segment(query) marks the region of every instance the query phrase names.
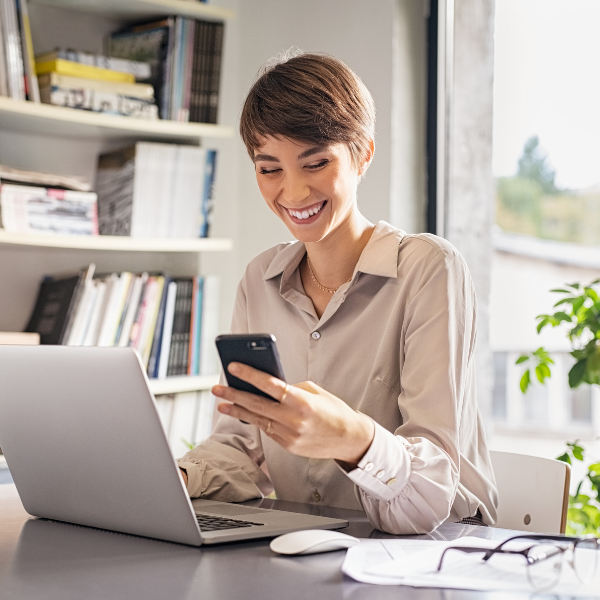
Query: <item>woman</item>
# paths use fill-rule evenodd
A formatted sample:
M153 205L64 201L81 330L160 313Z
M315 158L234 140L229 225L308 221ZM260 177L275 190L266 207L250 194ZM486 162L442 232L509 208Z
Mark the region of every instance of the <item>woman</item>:
M232 333L274 333L285 370L290 385L244 365L232 364L229 371L281 401L274 402L218 384L213 389L220 414L211 437L178 461L191 496L230 501L244 501L275 491L278 499L364 510L375 527L392 534L428 533L447 520L471 519L491 525L495 521L496 489L475 396L474 356L476 307L473 286L464 260L447 241L428 234L408 235L382 221L374 226L359 212L356 187L373 159L375 110L370 94L357 76L340 61L325 55L301 54L265 70L250 91L242 111L240 133L255 167L257 182L267 204L298 241L273 247L251 261L239 286L232 323Z

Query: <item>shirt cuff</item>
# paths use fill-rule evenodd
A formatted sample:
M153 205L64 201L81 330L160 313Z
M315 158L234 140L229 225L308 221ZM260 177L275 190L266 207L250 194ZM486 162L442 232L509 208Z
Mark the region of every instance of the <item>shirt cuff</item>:
M187 490L191 498L194 497L194 492L198 493L201 488L202 480L204 469L200 469L196 463L179 460L178 462L178 467L184 469L187 475Z
M344 473L368 494L382 501L389 501L396 497L405 487L409 479L411 471L411 461L410 456L400 436L396 436L375 422L374 438L369 448L354 470Z

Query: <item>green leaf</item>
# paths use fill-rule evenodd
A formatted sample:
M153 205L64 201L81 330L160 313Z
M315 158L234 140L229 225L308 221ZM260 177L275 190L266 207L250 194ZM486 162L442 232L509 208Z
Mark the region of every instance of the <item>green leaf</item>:
M598 295L596 291L589 287L585 287L584 289L586 296L593 300L595 303L598 299Z
M571 460L569 454L565 452L565 453L560 456L557 457L556 460L568 463L569 464L571 464Z
M583 380L586 369L587 363L587 359L582 359L577 362L571 369L568 374L569 384L570 388L576 388Z
M527 390L530 384L530 373L529 369L524 372L524 373L520 381L520 388L522 392L522 393L526 393Z
M543 328L547 326L550 322L550 318L544 318L543 320L538 323L536 330L537 328L537 333L539 334Z
M552 375L551 374L550 370L546 364L542 363L535 368L536 375L539 382L543 384L546 378L550 377Z
M517 359L515 364L520 364L529 360L529 356L527 355L522 355Z
M555 293L571 293L570 291L563 289L553 289L549 291Z
M567 286L575 289L579 289L580 288L580 284L578 283L575 283L571 284L566 284Z
M553 315L554 319L556 319L560 322L561 321L566 321L571 322L572 320L572 316L567 314L567 313L560 311Z
M584 454L584 449L580 446L573 446L572 449L572 453L575 458L580 461L583 461L584 457L583 452Z
M558 301L554 304L554 307L556 307L562 304L569 303L573 304L577 299L578 298L568 297L566 298L564 298Z

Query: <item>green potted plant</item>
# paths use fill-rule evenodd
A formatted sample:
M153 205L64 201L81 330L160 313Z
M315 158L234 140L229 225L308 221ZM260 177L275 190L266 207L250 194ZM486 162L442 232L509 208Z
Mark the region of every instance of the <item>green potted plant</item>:
M554 305L556 313L538 315L537 334L548 326L556 327L566 323L568 329L567 334L572 347L570 354L576 360L569 372L568 379L570 388L576 388L582 384L600 385L600 296L596 287L600 282L600 278L586 286L576 283L565 285L566 289L555 289L550 291L563 295ZM600 462L593 461L587 467L587 474L578 484L575 494L570 496L567 524L567 534L575 535L594 534L600 537ZM534 376L542 385L551 375L551 366L554 362L549 352L542 347L531 353L520 356L516 362L526 367L520 381L521 392L525 393L531 384ZM571 464L575 461L586 461L585 449L576 441L567 444L567 450L557 459ZM590 495L581 492L585 480L589 482L591 491Z

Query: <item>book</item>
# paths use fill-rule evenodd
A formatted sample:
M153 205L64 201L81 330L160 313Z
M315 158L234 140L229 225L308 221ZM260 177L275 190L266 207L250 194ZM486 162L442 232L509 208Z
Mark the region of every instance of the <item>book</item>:
M203 201L212 202L212 183L214 176L216 152L191 146L139 142L132 146L104 154L99 157L96 184L98 207L99 233L103 235L125 235L137 238L195 238L208 233L208 226L210 207L203 207ZM210 162L210 177L206 172L206 161Z
M19 183L23 183L53 188L59 187L79 191L89 192L92 186L88 180L82 177L55 174L46 172L18 169L4 165L0 165L0 181L4 182Z
M175 280L177 283L177 293L175 301L175 308L171 338L171 343L167 371L167 377L186 374L187 370L188 354L190 332L191 310L192 286L192 278L179 278Z
M38 83L35 70L35 60L33 50L33 45L28 11L27 0L16 0L16 4L19 20L23 59L25 75L26 89L26 95L28 100L38 103L40 102L40 97Z
M97 196L94 192L84 192L22 185L0 184L0 209L2 225L7 231L32 234L93 235L98 235Z
M154 89L151 85L143 83L125 83L108 81L104 81L64 75L54 72L49 72L37 77L40 87L56 87L74 90L93 90L118 94L128 97L150 101L154 101Z
M68 276L46 277L42 280L31 316L25 330L26 332L39 334L41 344L62 344L66 341L69 331L69 322L74 316L75 308L80 297L81 290L86 280L94 270L94 264L76 274Z
M6 68L7 91L9 96L16 100L26 100L24 70L22 49L20 31L17 14L15 0L0 0L0 26L2 30L4 45Z
M171 339L174 315L176 293L177 291L177 283L174 281L170 281L167 290L167 300L165 308L165 314L163 324L163 330L161 344L160 354L158 358L158 371L154 376L160 379L165 379L167 375L167 370L169 358L169 352L171 345Z
M148 365L148 376L153 378L158 377L158 367L160 359L160 354L162 347L162 339L164 332L166 307L168 295L168 289L171 282L171 278L165 275L161 298L156 323Z
M212 218L212 214L214 205L214 185L216 173L216 169L217 151L208 149L206 155L204 177L203 194L199 226L199 237L208 237L209 235Z
M219 332L219 307L220 281L218 275L206 275L203 279L203 294L202 319L200 339L199 375L213 375L218 372L218 359L214 342Z
M143 273L136 276L133 283L129 302L125 312L125 315L122 327L117 343L118 347L125 347L129 344L130 334L132 328L143 291L148 278L148 273Z
M0 345L38 345L40 342L40 337L39 333L11 332L0 332Z
M153 120L158 119L158 108L153 100L148 100L103 90L80 88L71 88L54 85L40 86L40 96L43 103L59 106L95 112Z
M43 63L61 59L114 71L130 74L137 80L144 80L149 78L151 74L150 64L146 62L136 61L109 57L86 52L57 48L53 50L36 56L36 61Z
M117 82L130 83L135 83L135 78L133 75L90 65L86 65L78 62L61 59L56 59L43 62L36 61L36 71L37 75L53 72L74 77L93 79Z

